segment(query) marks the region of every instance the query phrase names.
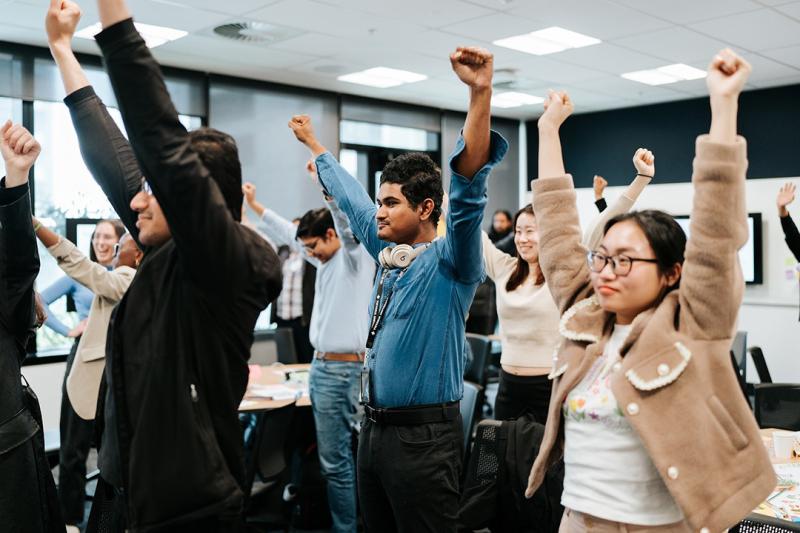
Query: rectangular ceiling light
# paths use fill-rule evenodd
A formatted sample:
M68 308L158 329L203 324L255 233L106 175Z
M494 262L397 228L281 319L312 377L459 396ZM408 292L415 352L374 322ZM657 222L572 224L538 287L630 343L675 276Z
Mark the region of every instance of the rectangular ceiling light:
M701 79L706 77L707 73L702 70L680 63L665 66L654 69L637 71L621 74L621 77L634 81L654 86L668 84L683 81Z
M491 105L498 108L509 108L532 105L540 104L544 102L544 98L524 93L516 92L504 92L492 96Z
M600 44L601 40L562 28L554 26L526 34L495 40L493 44L535 55L545 55L571 49Z
M427 76L407 71L383 67L376 67L370 69L340 76L337 79L341 81L380 88L387 88L420 81L427 79Z
M135 22L134 24L137 30L140 34L149 48L153 48L186 36L188 32L181 30L165 27ZM102 31L101 23L96 23L81 30L75 33L76 38L77 37L93 40L96 34Z

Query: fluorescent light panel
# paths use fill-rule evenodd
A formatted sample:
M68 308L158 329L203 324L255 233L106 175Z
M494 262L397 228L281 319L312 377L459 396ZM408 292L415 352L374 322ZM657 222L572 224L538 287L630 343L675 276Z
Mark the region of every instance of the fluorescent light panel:
M524 93L516 92L503 92L492 96L491 104L493 107L502 108L510 108L531 105L539 104L544 102L544 98Z
M380 88L387 88L421 81L427 79L427 76L412 72L384 67L376 67L362 71L343 75L336 78L340 81L370 86Z
M493 44L535 55L545 55L560 52L565 50L600 44L601 40L559 27L555 26L533 32L497 40Z
M134 24L137 30L140 34L149 48L153 48L186 36L188 32L171 28L135 22ZM81 30L75 33L76 37L94 40L94 36L102 30L101 23L96 23Z
M637 71L621 74L621 77L637 82L655 86L690 80L702 79L706 77L707 73L703 70L692 67L685 64L679 63L661 67L654 69Z

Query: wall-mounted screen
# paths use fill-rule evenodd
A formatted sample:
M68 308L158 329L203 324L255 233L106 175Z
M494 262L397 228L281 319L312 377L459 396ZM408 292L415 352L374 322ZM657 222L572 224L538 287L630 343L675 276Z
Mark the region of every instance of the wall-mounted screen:
M747 218L748 226L748 240L744 246L738 251L744 279L747 284L763 284L762 226L761 213L749 213ZM674 216L689 237L689 222L690 217L687 215Z

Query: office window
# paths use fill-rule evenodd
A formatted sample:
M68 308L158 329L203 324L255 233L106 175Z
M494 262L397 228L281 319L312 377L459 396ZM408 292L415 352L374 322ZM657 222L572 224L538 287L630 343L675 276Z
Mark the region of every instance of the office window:
M22 122L22 104L21 100L12 98L0 97L0 124L9 119L16 123Z
M77 137L67 108L62 102L35 101L33 105L34 111L34 132L42 147L42 153L35 167L34 206L36 216L59 234L66 235L66 219L101 218L116 218L116 214L82 160ZM65 275L46 249L40 246L41 267L36 287L41 291ZM62 352L70 347L72 340L44 326L37 335L37 353L52 351ZM50 304L50 311L66 326L75 326L79 321L77 314L67 310L67 299L63 297ZM202 123L201 117L181 116L180 120L187 129L198 128ZM109 112L116 123L122 127L121 115L117 109L109 108ZM90 243L89 239L80 239L81 251L88 255Z

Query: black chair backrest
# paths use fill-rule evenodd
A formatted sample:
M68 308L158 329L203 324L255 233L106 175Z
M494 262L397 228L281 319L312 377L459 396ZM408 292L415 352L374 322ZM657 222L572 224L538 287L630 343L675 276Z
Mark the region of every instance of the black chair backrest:
M274 337L276 345L278 362L285 364L298 364L297 352L291 328L276 328Z
M464 381L464 393L460 405L460 411L462 418L464 437L463 447L462 451L465 456L468 449L474 423L477 403L481 387L471 382Z
M247 458L246 471L246 490L249 497L257 474L264 481L269 481L281 475L288 465L288 455L289 451L287 443L296 407L294 402L289 405L257 414L257 418L252 454Z
M800 523L792 522L759 514L752 513L738 524L729 530L730 533L785 533L800 532Z
M767 384L755 384L755 415L760 428L778 428L793 431L800 431L800 384L767 383Z
M761 383L772 383L772 379L763 352L759 346L751 346L748 350L756 370Z
M491 340L487 337L482 335L467 333L466 339L470 346L473 358L472 363L465 371L464 376L465 380L470 381L484 387L486 386L487 378L487 366L491 350Z
M738 331L735 336L732 343L731 350L736 364L739 370L737 374L741 377L741 381L746 382L746 367L747 345L747 331Z

